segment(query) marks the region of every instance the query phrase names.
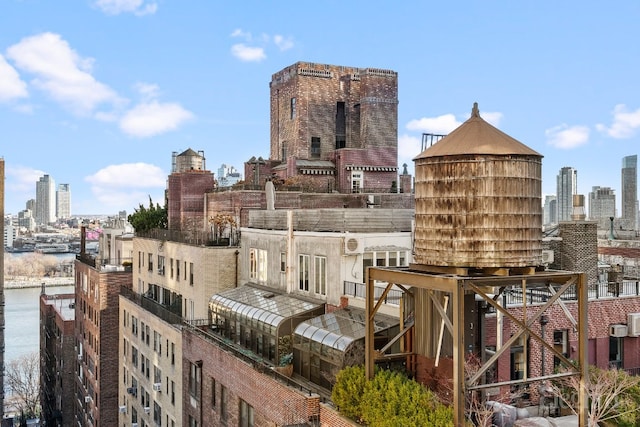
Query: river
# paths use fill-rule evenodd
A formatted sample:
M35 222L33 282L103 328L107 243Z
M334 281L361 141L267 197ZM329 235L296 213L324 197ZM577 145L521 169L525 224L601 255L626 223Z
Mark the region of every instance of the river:
M4 290L5 300L5 364L26 354L39 351L39 297L41 290L40 286L29 288L11 288L8 283ZM45 289L47 294L74 293L74 285L68 286L49 286ZM75 254L71 253L51 254L61 261L69 261L75 258ZM11 257L19 257L31 252L11 253Z
M39 352L39 299L41 287L33 288L11 289L4 288L5 299L5 364L26 354L33 352ZM46 288L46 294L53 294L74 293L74 285L66 286L51 286Z

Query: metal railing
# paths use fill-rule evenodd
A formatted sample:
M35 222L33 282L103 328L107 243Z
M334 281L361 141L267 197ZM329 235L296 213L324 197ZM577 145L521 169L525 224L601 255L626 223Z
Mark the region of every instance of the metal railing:
M366 299L366 285L362 283L348 281L344 281L343 286L343 295L357 298ZM399 305L403 292L399 289L391 289L383 300L384 304ZM386 286L385 283L384 287L374 286L374 300L378 302L382 295Z
M77 260L102 272L132 272L132 257L124 258L113 258L109 259L96 257L86 253L76 255L76 260Z
M196 230L190 231L159 229L150 229L152 230L136 232L136 237L148 238L158 240L202 246L237 246L239 243L240 234L237 230L230 233L230 236L218 239L217 240L213 232L209 231L200 231Z
M143 294L139 294L124 286L121 286L120 290L120 294L144 309L148 311L162 320L170 324L183 324L183 317L175 313L165 306L147 297Z
M624 280L620 282L599 283L588 285L588 299L593 300L620 297L629 297L640 296L640 280ZM552 296L552 292L546 287L529 288L524 295L519 286L513 286L505 289L502 295L503 301L507 306L512 305L520 305L525 302L528 304L543 304ZM559 298L564 301L578 301L577 289L575 285L571 285ZM558 290L560 286L554 286L554 290Z

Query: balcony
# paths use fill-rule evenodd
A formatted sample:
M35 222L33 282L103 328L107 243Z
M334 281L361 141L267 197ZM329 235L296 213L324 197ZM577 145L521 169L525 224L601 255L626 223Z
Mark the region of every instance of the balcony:
M182 324L183 320L182 316L173 312L166 306L157 302L143 294L139 294L123 286L120 289L120 294L160 319L170 324ZM176 306L180 307L181 303Z
M97 270L100 272L119 272L132 273L132 258L106 259L100 258L87 254L76 254L76 260Z
M356 298L365 299L366 297L366 285L363 283L344 281L343 288L343 295ZM398 306L403 295L403 291L399 289L391 289L383 300L383 303L391 305ZM374 286L374 300L378 301L382 295L386 287L386 283L382 286Z
M230 237L221 238L216 240L214 234L209 231L188 231L159 229L152 229L152 230L136 232L136 237L146 238L200 246L219 246L223 247L234 246L238 246L240 237L239 232L235 232L231 233Z

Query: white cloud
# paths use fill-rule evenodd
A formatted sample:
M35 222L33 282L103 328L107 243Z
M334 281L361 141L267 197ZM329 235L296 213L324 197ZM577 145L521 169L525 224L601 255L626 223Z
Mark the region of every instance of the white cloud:
M411 120L406 126L407 130L419 131L427 133L442 134L448 134L462 123L456 120L453 114L447 114L431 118L424 118Z
M413 168L413 158L420 154L421 150L421 138L410 136L405 134L398 137L398 163L401 167L403 163L407 163L410 168Z
M158 85L141 82L139 82L134 85L134 89L141 95L143 99L149 101L157 98L159 94L159 89Z
M289 37L290 38L284 38L286 37L280 35L276 35L272 38L277 47L282 51L284 51L292 48L294 45L293 39Z
M150 14L154 14L157 10L157 3L152 1L146 2L143 0L96 0L95 5L105 13L111 15L117 15L121 13L132 13L139 16Z
M630 112L624 104L619 104L614 107L612 114L613 116L613 121L610 127L603 124L597 124L596 129L613 138L619 139L632 138L637 132L638 128L640 128L640 109Z
M45 172L37 169L19 165L12 165L7 162L5 172L6 178L6 182L5 186L7 191L18 192L24 197L24 193L35 193L36 182L45 174Z
M480 115L483 119L494 126L499 128L500 123L503 117L503 114L499 112L486 112L482 113L481 111Z
M137 163L131 163L114 165L110 165L96 172L95 174L85 177L85 181L89 182L92 186L102 188L133 189L131 190L139 189L164 187L166 180L166 174L159 166L145 163L139 162Z
M165 187L167 174L160 167L145 163L131 163L129 164L110 165L85 178L91 185L91 190L97 203L101 206L107 208L124 209L131 210L138 207L141 202L146 206L150 194L155 203L163 204L162 193Z
M239 28L233 31L230 36L233 37L238 37L243 39L246 41L250 42L252 39L252 35L250 32L246 32Z
M7 50L7 57L13 61L18 68L35 76L31 82L34 86L48 93L51 97L79 115L87 115L91 113L100 105L106 103L117 103L121 102L116 93L106 85L97 81L91 74L93 59L89 58L81 58L60 35L48 32L25 38Z
M126 113L121 119L119 124L122 131L131 136L144 138L153 136L174 130L186 122L194 117L192 113L176 103L160 103L156 101L142 102Z
M590 131L588 127L584 126L570 126L563 124L549 129L544 132L547 138L547 144L560 149L570 149L578 147L587 143L589 138Z
M4 56L0 54L0 102L10 101L16 99L29 97L28 96L27 86L25 82L21 80L17 71L5 60Z
M244 62L259 62L267 58L263 48L259 47L251 47L241 43L240 44L236 44L231 47L231 51L232 55Z

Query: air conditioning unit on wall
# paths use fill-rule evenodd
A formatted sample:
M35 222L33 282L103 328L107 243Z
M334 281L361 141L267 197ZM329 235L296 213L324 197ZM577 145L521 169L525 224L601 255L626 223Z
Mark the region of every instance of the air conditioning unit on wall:
M126 408L126 406L119 406L119 413L126 413L127 406Z
M629 313L628 316L628 336L636 337L640 336L640 313Z
M362 242L358 239L354 237L345 237L344 240L343 250L343 254L348 255L360 254L363 253L362 246Z
M542 263L545 264L550 264L554 262L554 251L552 250L543 250L542 253Z
M610 326L610 336L613 337L625 337L627 336L628 330L627 325L617 324Z

